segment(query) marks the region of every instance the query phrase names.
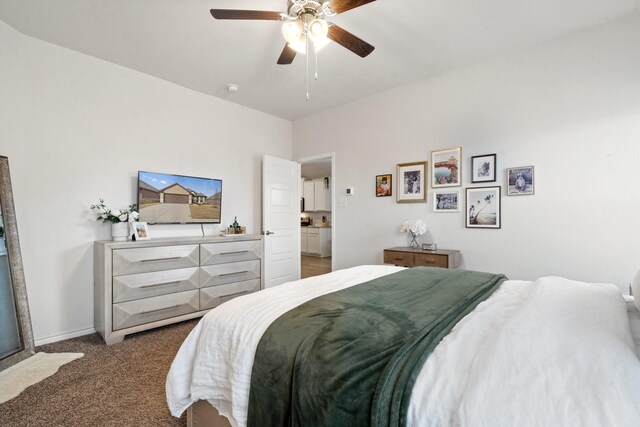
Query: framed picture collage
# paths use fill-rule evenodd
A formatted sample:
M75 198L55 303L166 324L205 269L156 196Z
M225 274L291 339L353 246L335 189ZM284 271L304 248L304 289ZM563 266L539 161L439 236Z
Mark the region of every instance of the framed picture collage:
M396 203L428 203L427 187L429 183L432 190L432 210L436 213L454 213L465 212L465 228L501 229L501 202L503 187L495 184L498 180L497 153L471 156L469 160L469 178L470 184L464 191L464 207L462 206L461 191L463 175L463 160L461 147L450 148L432 151L430 158L431 168L429 172L429 161L419 161L396 164L395 185L392 172L376 176L375 193L376 197L392 197L395 187ZM507 196L535 195L534 166L506 167L504 190Z

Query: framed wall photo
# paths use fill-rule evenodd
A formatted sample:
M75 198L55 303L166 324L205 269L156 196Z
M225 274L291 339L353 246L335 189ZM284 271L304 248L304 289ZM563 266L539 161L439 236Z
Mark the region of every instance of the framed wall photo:
M522 195L534 195L534 166L526 166L524 167L508 168L506 172L507 178L507 196Z
M149 235L148 226L146 222L132 222L131 225L132 233L134 236L136 241L137 240L146 240L150 239Z
M405 163L397 165L397 187L396 194L398 203L407 203L426 202L426 184L427 162L423 161L424 162Z
M387 174L383 175L376 175L376 197L385 197L392 196L392 174Z
M458 190L453 191L443 190L433 191L433 212L460 212L459 203L460 205L460 191Z
M471 182L473 183L496 182L496 154L488 154L486 155L475 156L471 157Z
M466 188L466 228L501 228L501 187L495 186L493 187L474 187Z
M461 158L461 147L456 147L448 149L435 151L431 152L432 172L431 185L433 189L442 187L461 186L461 175L462 171Z

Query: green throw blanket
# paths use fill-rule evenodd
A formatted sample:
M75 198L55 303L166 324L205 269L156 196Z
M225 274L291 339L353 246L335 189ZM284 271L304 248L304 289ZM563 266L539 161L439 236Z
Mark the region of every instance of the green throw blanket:
M506 278L502 275L466 271L419 267L405 270L313 299L284 314L271 324L262 337L258 346L252 371L248 418L248 427L269 426L331 427L350 426L404 426L412 389L418 374L427 357L458 321L494 292Z

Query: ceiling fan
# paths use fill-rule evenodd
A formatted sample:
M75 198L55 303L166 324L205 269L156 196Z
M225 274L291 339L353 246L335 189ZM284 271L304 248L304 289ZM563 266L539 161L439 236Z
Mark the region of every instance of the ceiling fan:
M284 21L282 29L283 36L287 42L277 62L279 64L292 64L297 52L306 54L310 40L313 44L316 53L331 40L343 46L363 58L369 55L375 48L371 45L338 26L325 19L369 3L376 0L288 0L287 12L245 10L211 9L211 14L215 19L234 20L263 20Z

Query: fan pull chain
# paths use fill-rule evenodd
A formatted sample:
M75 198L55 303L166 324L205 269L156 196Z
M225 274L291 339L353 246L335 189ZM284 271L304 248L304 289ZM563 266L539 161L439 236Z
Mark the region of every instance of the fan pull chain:
M309 38L307 33L305 39L306 47L305 46L306 51L306 100L308 101L310 100L309 89Z
M317 82L318 78L318 53L315 44L314 44L315 62L315 79Z

